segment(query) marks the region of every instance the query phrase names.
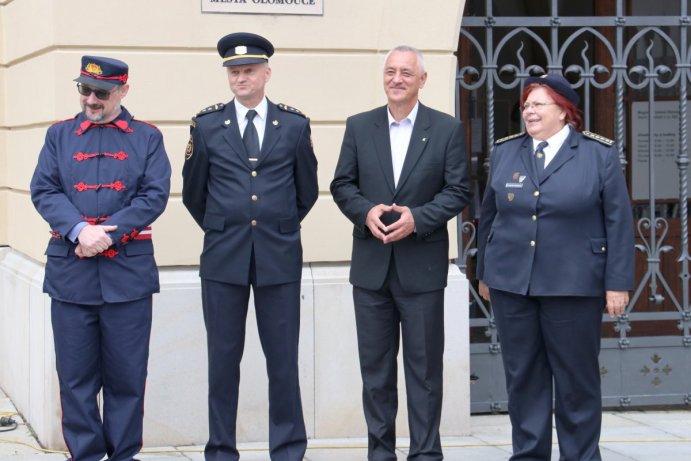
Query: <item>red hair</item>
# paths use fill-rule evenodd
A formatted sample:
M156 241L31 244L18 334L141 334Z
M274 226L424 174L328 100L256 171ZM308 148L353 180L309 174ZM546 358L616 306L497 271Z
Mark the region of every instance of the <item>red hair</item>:
M583 123L580 111L575 104L546 84L532 83L525 87L521 96L520 103L520 107L522 108L527 98L532 91L539 87L543 88L559 107L566 113L566 117L565 121L574 129L580 133L583 129Z

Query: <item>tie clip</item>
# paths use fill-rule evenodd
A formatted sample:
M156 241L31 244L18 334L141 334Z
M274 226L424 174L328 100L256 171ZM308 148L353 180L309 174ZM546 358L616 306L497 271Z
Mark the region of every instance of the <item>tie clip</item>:
M258 158L251 158L250 156L249 160L250 162L254 162L258 161Z

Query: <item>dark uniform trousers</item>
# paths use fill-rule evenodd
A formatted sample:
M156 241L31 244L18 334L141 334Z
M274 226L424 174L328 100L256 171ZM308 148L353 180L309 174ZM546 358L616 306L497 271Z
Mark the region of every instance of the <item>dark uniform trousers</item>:
M443 459L439 434L442 403L444 334L444 289L420 293L408 293L401 285L392 256L384 286L376 291L353 286L360 365L363 383L363 404L368 430L369 461L395 461L395 421L398 408L397 373L397 359L401 334L403 341L403 361L406 386L410 442L409 461L434 461Z
M143 299L129 302L88 305L74 304L53 299L51 311L63 417L62 421L64 438L74 461L99 461L105 452L111 461L131 461L142 447L142 415L144 411L144 396L152 318L152 300L150 296ZM103 388L103 420L102 422L96 397Z
M558 296L529 296L491 289L491 299L502 347L512 353L503 355L513 435L513 453L511 461L547 461L551 460L552 440L552 405L553 399L556 429L559 435L560 461L601 461L598 445L601 426L601 388L598 359L603 308L605 302L603 297ZM558 391L553 395L554 387Z
M239 456L236 446L236 425L240 376L240 364L244 350L245 328L250 292L252 287L260 342L266 359L266 365L269 381L269 442L271 461L291 461L302 460L307 446L301 401L298 371L298 351L300 316L300 281L296 282L258 287L256 283L256 272L253 253L250 271L250 285L235 285L202 278L202 294L204 317L207 332L209 375L209 440L205 449L205 460L210 461L237 461Z

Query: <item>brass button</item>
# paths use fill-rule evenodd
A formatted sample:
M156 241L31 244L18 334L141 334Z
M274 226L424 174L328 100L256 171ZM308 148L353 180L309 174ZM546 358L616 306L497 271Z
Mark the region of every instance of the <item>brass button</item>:
M537 220L537 216L536 215L532 215L531 217L532 221L536 221Z
M252 201L257 201L258 199L259 198L255 195L252 195L251 198Z
M536 243L533 239L532 241L531 239L530 244L531 247L535 247Z
M540 192L538 191L534 191L533 194L536 198L537 197L540 195Z
M257 225L257 221L256 220L252 220L251 223L252 226L256 226Z
M251 176L255 177L257 176L257 172L256 171L252 171L251 174Z

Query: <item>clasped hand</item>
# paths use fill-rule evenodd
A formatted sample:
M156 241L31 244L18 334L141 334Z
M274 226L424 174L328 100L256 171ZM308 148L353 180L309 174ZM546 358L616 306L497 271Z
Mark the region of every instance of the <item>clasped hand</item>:
M389 205L379 204L370 209L367 215L366 224L373 236L381 240L386 244L400 240L411 234L415 229L415 224L413 216L409 208L404 206L399 206L395 204ZM381 220L382 214L395 212L400 214L400 218L393 223L387 226Z
M91 225L91 224L84 227L80 232L78 236L78 244L75 250L75 254L80 257L85 258L93 257L109 248L114 243L108 233L116 230L118 226L112 225Z

